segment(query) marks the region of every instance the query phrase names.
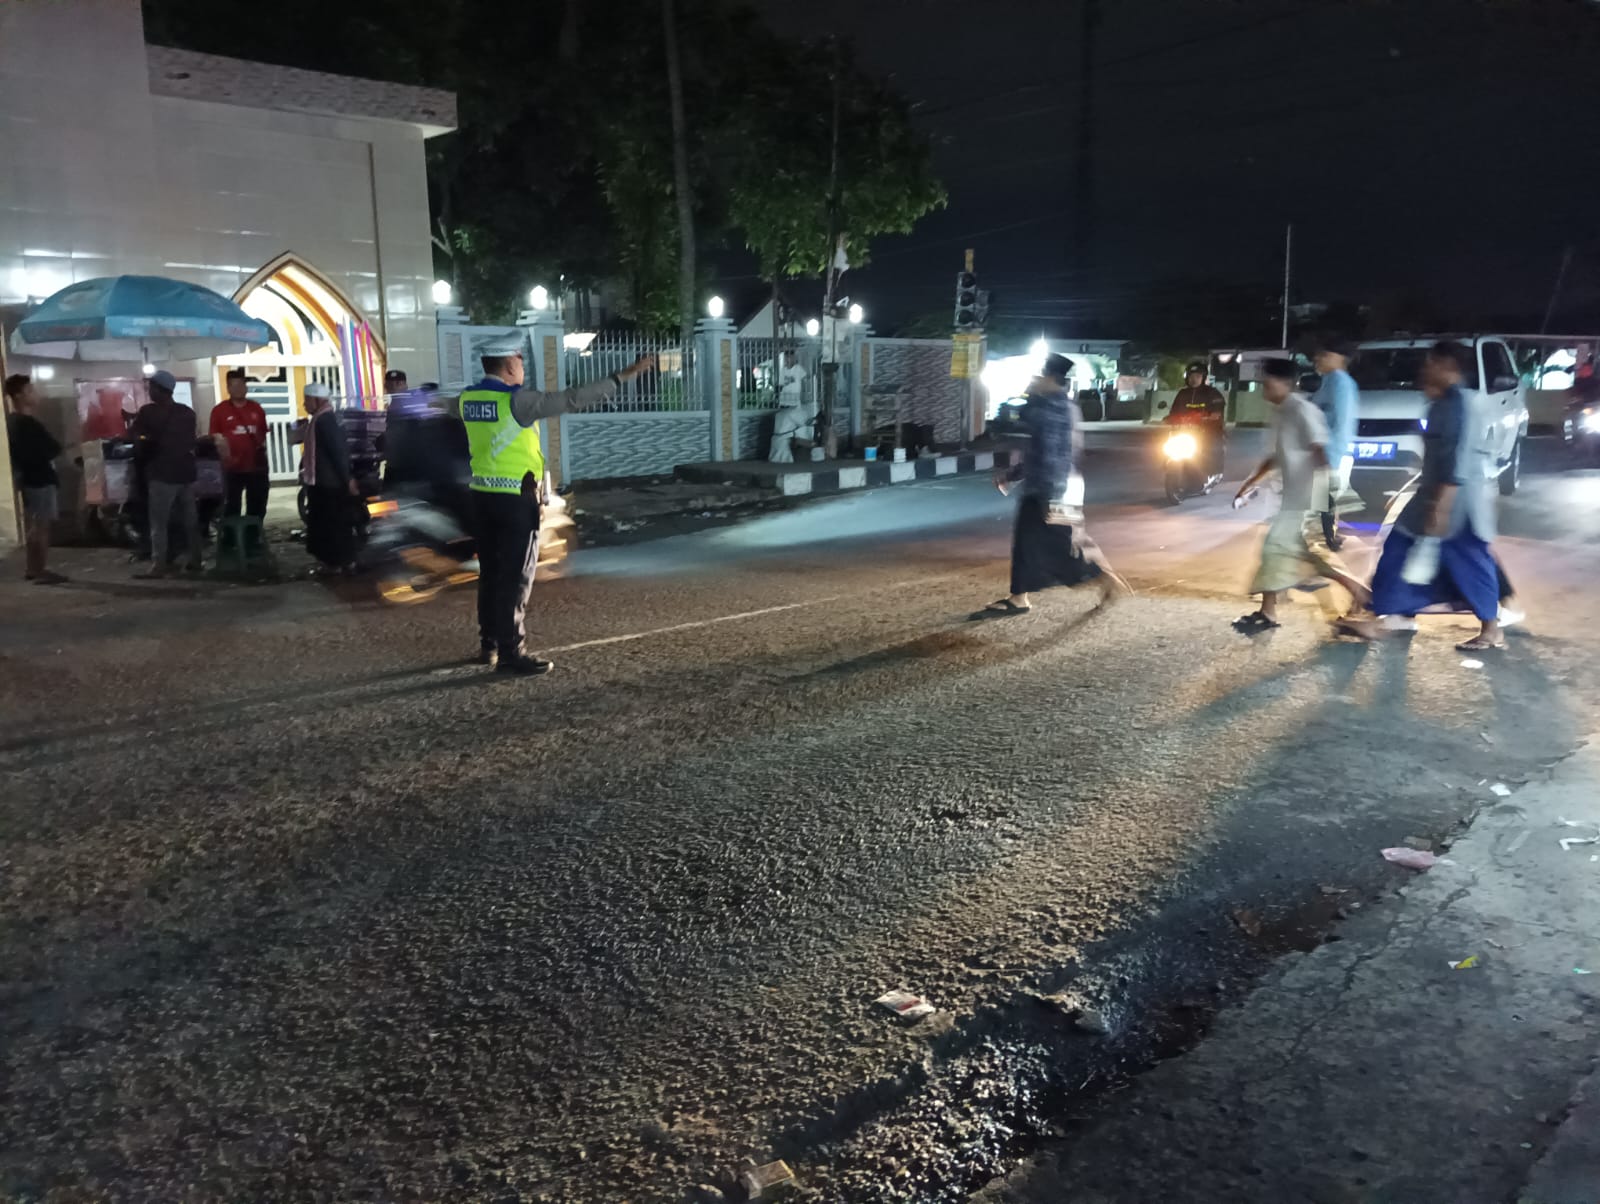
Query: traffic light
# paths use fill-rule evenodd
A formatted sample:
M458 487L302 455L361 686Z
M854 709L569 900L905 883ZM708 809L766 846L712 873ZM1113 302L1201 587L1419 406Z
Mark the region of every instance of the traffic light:
M977 287L977 276L971 271L963 271L957 277L954 324L957 331L972 331L978 329L983 321L979 311L980 293Z

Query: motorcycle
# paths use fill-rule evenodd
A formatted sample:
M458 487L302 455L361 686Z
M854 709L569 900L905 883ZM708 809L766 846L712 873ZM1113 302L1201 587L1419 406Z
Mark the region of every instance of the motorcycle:
M1562 430L1564 446L1574 459L1584 463L1594 463L1600 459L1600 399L1589 395L1579 395L1568 401L1563 417Z
M1214 437L1199 423L1176 423L1177 429L1167 437L1163 445L1165 490L1168 500L1173 504L1179 504L1187 497L1209 494L1222 477L1220 473L1210 474L1201 463L1209 451L1205 442L1208 437ZM1182 429L1186 425L1193 429Z
M430 600L448 587L477 581L478 569L475 543L456 514L419 492L403 491L370 499L366 504L369 526L359 562L371 575L381 599L392 604L410 604Z
M463 493L440 492L426 485L409 485L371 499L366 504L368 526L358 563L370 574L381 600L393 604L411 604L430 600L448 588L477 582L479 572L476 545L468 527L470 503ZM574 524L563 498L547 488L539 534L538 562L541 567L558 563L569 553L574 539Z

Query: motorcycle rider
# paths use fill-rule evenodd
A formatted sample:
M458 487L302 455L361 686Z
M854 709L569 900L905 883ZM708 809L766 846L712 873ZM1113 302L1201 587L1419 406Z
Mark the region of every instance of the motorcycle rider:
M1197 360L1186 367L1185 386L1174 399L1165 423L1190 427L1201 447L1199 457L1207 465L1207 476L1219 478L1223 475L1226 444L1225 426L1226 398L1220 391L1206 382L1207 366Z

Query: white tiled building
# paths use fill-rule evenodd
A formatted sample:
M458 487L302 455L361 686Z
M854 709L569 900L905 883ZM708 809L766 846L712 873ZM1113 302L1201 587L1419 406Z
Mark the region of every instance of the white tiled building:
M251 390L287 421L304 381L314 376L351 391L341 372L337 329L343 322L364 323L372 335L372 360L405 369L414 381L437 376L424 141L455 126L455 101L448 93L145 45L139 0L3 0L0 4L0 318L9 330L29 304L76 280L128 273L171 276L198 282L236 300L279 330L276 346L251 368L262 384ZM12 352L6 371L34 371L45 391L65 401L75 395L75 380L137 373L140 366L34 362ZM214 397L219 368L204 364L164 365L189 380L202 422ZM76 415L71 406L57 410L67 423Z

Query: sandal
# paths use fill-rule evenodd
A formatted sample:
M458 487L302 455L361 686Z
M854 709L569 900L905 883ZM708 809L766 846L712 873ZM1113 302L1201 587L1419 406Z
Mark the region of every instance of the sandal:
M1455 650L1459 652L1503 651L1506 647L1505 641L1493 642L1481 636L1478 636L1455 645Z
M1027 614L1032 610L1031 606L1025 607L1016 605L1008 596L991 603L984 608L973 613L969 618L974 621Z
M1281 624L1277 621L1269 618L1262 612L1258 610L1235 620L1232 625L1239 632L1245 634L1253 634L1263 631L1279 628Z

